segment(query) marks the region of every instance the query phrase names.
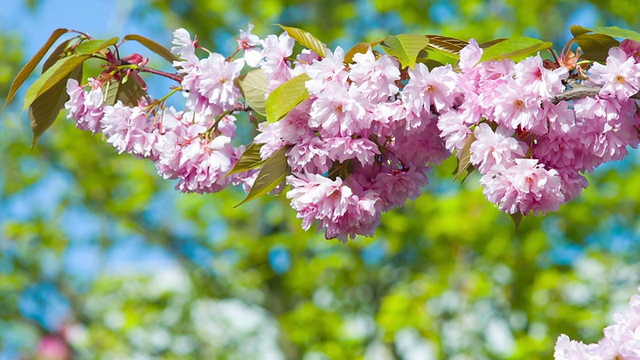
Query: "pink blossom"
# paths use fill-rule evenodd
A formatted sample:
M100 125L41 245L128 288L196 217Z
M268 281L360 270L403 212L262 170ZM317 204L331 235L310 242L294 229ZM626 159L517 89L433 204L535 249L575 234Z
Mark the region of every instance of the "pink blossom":
M183 192L207 193L220 191L234 181L239 182L243 179L224 176L231 170L243 150L231 146L231 138L221 134L212 138L206 133L210 125L202 116L190 112L184 113L170 109L163 113L162 133L154 147L154 151L159 155L156 165L159 174L165 178L179 179L176 188ZM232 123L233 119L221 120L221 122Z
M638 92L640 88L640 65L622 49L618 48L610 48L605 66L599 63L594 63L589 71L589 81L598 85L603 85L599 93L601 97L614 97L620 100L626 100Z
M599 352L599 348L597 344L592 344L586 345L582 342L578 342L574 340L570 340L568 336L562 334L558 339L554 351L554 360L593 360L604 359Z
M471 133L471 131L464 121L463 117L464 115L454 110L452 110L441 115L438 119L437 125L441 133L441 137L444 139L447 150L451 152L460 151L464 146Z
M300 173L304 172L311 173L325 173L331 168L332 162L329 156L329 150L324 142L318 137L316 136L304 138L293 146L287 153L287 159L293 173Z
M241 38L237 39L238 45L238 49L244 50L243 57L246 64L251 67L254 68L258 67L263 58L262 50L258 46L262 44L258 36L252 33L254 26L250 23L248 26L246 33L242 28L240 31L240 37Z
M325 235L327 239L337 238L343 243L347 242L349 238L354 239L356 235L373 236L373 232L380 222L381 211L380 208L380 199L378 195L375 191L367 191L361 194L353 196L353 203L338 222L330 221L326 218L321 220L321 225L326 228Z
M421 193L421 187L428 185L428 179L425 173L426 168L419 167L417 168L411 168L407 170L393 170L383 171L376 175L374 185L374 189L379 195L384 205L384 210L388 210L394 206L399 207L403 206L407 198L411 199L415 199L419 197Z
M640 62L640 42L634 40L626 39L621 42L620 47L625 53L628 57L632 57L634 58L636 63Z
M541 106L541 99L539 95L522 91L521 86L516 83L513 79L508 78L505 82L501 83L496 89L496 93L499 94L493 101L493 116L496 122L514 130L520 128L526 131L530 131L536 134L543 134L547 132L547 124L544 115L544 111Z
M482 57L483 51L479 46L475 39L470 39L467 46L464 47L460 52L459 68L461 69L463 73L467 73L470 71L478 64Z
M614 314L614 323L604 329L604 336L598 343L585 345L581 342L570 340L568 336L563 334L558 337L555 348L554 357L557 360L590 359L640 359L640 296L636 294L632 296L629 307L622 313Z
M309 126L319 130L321 135L329 137L342 136L351 136L370 126L373 119L372 115L366 109L367 100L362 93L361 94L353 83L349 87L337 82L333 81L325 84L326 91L320 93L313 103L310 112Z
M416 112L420 112L422 109L429 111L432 105L436 111L440 112L451 107L455 99L459 94L457 87L459 81L458 76L452 69L450 65L432 68L431 72L423 63L417 63L414 70L409 69L409 81L403 90L402 95L403 100Z
M366 191L358 195L350 187L345 185L340 178L332 180L317 174L301 174L296 176L287 176L287 182L292 188L287 194L287 198L291 200L291 205L297 212L297 217L302 219L302 226L306 231L317 219L320 229L325 229L325 235L326 239L337 238L344 242L358 234L371 235L380 220L379 198L374 191Z
M306 74L309 67L318 61L322 60L322 57L313 51L308 49L304 49L296 56L296 60L294 62L294 67L293 71L292 76L296 76L300 75L304 73Z
M350 68L349 77L357 86L360 91L373 102L377 102L385 100L397 93L399 89L395 82L400 79L400 74L398 61L394 58L386 55L381 55L377 60L370 47L366 53L358 53L353 56L354 63Z
M211 53L208 58L203 59L189 67L182 67L179 72L185 74L182 84L187 100L186 105L195 111L207 115L217 115L227 110L233 110L240 95L239 89L235 86L234 81L239 75L244 65L244 60L238 59L228 63L221 54Z
M573 102L577 120L582 124L581 141L584 148L589 150L593 157L586 165L586 169L590 171L604 162L623 159L628 153L627 145L636 149L639 141L633 118L635 111L635 104L634 100L618 101L609 99L585 98Z
M303 141L303 139L316 136L313 130L308 126L309 116L310 102L306 101L291 111L282 119L273 123L264 122L260 123L258 129L261 132L255 136L254 142L258 144L264 144L260 150L261 158L266 159L285 145L291 145Z
M173 32L173 39L172 43L175 45L171 49L172 52L188 62L197 62L198 60L197 56L195 55L195 51L197 40L191 40L191 36L187 30L183 28L179 28ZM181 61L176 63L182 63Z
M70 98L64 105L68 112L67 118L75 119L76 125L79 129L90 131L94 134L100 132L100 121L104 114L103 109L105 105L103 101L104 96L99 83L91 79L88 80L92 88L87 94L75 79L69 79L67 83L67 92Z
M370 140L365 138L337 137L333 138L325 139L324 145L328 150L330 158L340 162L343 162L350 159L357 159L362 164L373 164L376 155L381 154L376 144Z
M143 157L148 157L152 155L152 151L153 145L156 139L152 120L148 118L146 112L140 107L131 107L125 106L119 101L114 105L104 107L104 115L101 121L101 127L107 142L111 144L119 153L126 152Z
M526 215L532 212L536 215L544 214L548 211L556 211L565 200L560 188L561 180L556 170L547 170L535 159L516 159L513 166L506 168L495 167L481 178L481 183L484 187L483 192L488 200L497 205L500 210L510 214L521 213Z
M307 231L315 220L322 220L326 218L334 222L338 221L346 212L350 204L353 204L352 192L350 188L342 183L341 179L332 180L319 174L299 174L301 175L287 177L287 182L292 188L286 195L288 199L291 199L291 205L298 213L298 218L302 218L302 226Z
M562 92L565 88L561 81L568 78L568 70L563 66L553 70L546 69L543 65L543 61L539 54L538 55L529 57L515 65L513 69L513 75L520 89L524 92L537 95L542 100L549 100L556 95Z
M261 55L265 58L260 67L264 70L265 75L269 81L268 90L272 91L285 82L292 78L293 72L290 61L288 59L292 54L295 41L285 32L278 36L270 35L262 41L263 50Z
M395 141L388 145L395 155L407 166L437 165L451 155L445 147L444 143L440 137L436 122L432 121L421 129L407 132L396 133Z
M341 47L337 47L334 52L327 50L326 56L320 61L315 62L310 66L306 68L306 72L310 79L305 84L310 94L319 95L327 91L333 91L333 89L328 89L328 84L340 84L341 86L348 87L347 80L349 73L346 71L344 63L344 51Z
M470 160L473 165L483 174L487 173L493 166L498 165L504 168L514 165L517 158L524 158L524 157L529 146L513 137L515 131L498 124L495 133L487 123L480 123L473 132L476 139L471 145L470 149L471 153Z
M235 152L231 144L231 138L221 135L211 140L195 138L183 147L178 169L179 181L176 188L183 192L212 193L217 192L223 189L231 183L231 177L224 177L231 169L237 160ZM199 136L193 132L203 133L205 129L196 125L189 129L189 136Z

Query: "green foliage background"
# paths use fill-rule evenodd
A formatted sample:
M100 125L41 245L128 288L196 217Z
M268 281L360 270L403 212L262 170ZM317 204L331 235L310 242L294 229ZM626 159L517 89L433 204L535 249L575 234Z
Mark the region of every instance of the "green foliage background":
M284 197L266 197L233 209L243 196L238 190L209 195L177 194L172 183L158 178L152 163L117 154L97 137L76 129L63 115L32 151L29 125L18 104L4 111L0 125L0 225L0 353L35 357L40 337L58 333L64 322L75 358L250 359L414 359L429 353L436 359L523 359L550 358L559 333L588 342L598 341L613 312L625 304L640 283L639 248L640 167L636 151L628 160L598 169L580 198L545 218L525 218L517 234L510 219L484 200L476 178L470 177L464 184L450 183L455 164L451 160L436 169L422 197L384 216L374 238L357 238L344 245L303 230ZM281 31L271 24L279 23L306 29L330 45L349 45L394 33L429 33L482 40L525 34L560 44L568 28L567 15L586 6L596 10L595 25L617 25L640 30L640 4L634 1L452 1L320 1L267 0L261 1L154 0L133 6L132 21L161 17L157 31L165 31L169 42L169 29L185 27L210 49L233 49L236 30L253 21L260 36ZM32 54L22 54L19 36L4 33L0 38L0 95L6 96L10 79ZM162 249L169 259L141 270L118 266L117 249L130 242L147 244L142 249ZM86 273L69 266L70 256L86 251ZM22 215L3 219L8 207Z

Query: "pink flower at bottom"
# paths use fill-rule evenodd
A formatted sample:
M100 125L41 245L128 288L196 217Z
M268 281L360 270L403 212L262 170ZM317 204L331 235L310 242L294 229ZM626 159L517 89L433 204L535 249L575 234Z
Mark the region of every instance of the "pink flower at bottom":
M292 188L286 195L291 201L291 206L297 213L297 217L302 219L302 226L306 231L317 219L320 229L326 229L325 235L326 239L337 238L344 242L358 234L371 236L380 219L380 199L374 191L365 191L357 194L339 178L332 180L318 174L300 174L287 177L287 182Z
M561 190L561 179L556 170L546 170L542 164L538 164L538 159L515 159L516 164L506 169L496 166L481 178L481 183L484 187L483 192L486 198L498 206L500 210L510 214L519 213L528 214L532 211L535 215L544 214L548 211L556 211L565 200L564 196Z

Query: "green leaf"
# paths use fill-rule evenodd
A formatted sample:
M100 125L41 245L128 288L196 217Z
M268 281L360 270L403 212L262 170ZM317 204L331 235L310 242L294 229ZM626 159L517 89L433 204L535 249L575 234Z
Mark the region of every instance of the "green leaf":
M82 66L81 64L35 99L29 108L28 113L33 133L32 149L41 135L53 124L64 105L69 99L66 89L66 84L69 78L73 78L80 81L82 77Z
M631 30L625 29L620 28L615 26L608 27L598 27L590 28L589 30L597 34L601 34L624 39L629 39L640 42L640 33Z
M429 49L427 59L443 64L449 64L453 65L457 63L459 59L459 56L455 54L446 51L442 51L438 49Z
M57 62L48 69L45 72L42 76L35 81L27 91L25 98L25 102L23 110L29 107L35 100L38 97L55 85L62 79L66 78L67 76L85 61L91 57L91 55L85 54L77 54L65 58Z
M124 37L124 40L130 41L130 40L138 42L146 47L150 50L159 55L171 63L180 59L168 49L156 42L143 36L135 34L129 34Z
M591 32L591 30L587 28L583 27L579 25L572 25L571 27L570 25L570 30L573 36L575 37Z
M523 214L518 212L519 213L510 214L510 216L514 223L515 227L515 231L518 232L519 228L520 225L523 218Z
M470 149L471 144L476 140L474 132L472 132L460 151L460 154L458 164L455 175L453 181L456 181L461 174L468 170L469 167L474 168L470 161L471 152Z
M58 28L52 33L47 41L31 60L28 61L26 65L22 68L16 76L11 85L3 109L4 109L13 98L19 89L36 67L48 51L58 38L69 31L69 30L62 28Z
M417 57L421 50L425 49L429 44L429 40L425 35L403 34L395 36L388 36L381 44L386 53L397 58L400 62L403 68L408 66L413 68L416 62Z
M266 111L267 121L272 122L278 121L287 115L290 111L309 97L309 94L305 85L306 81L310 80L310 79L306 72L295 77L284 83L274 90L269 96L266 102L265 111Z
M358 53L366 53L372 46L371 44L364 42L360 42L356 44L345 54L344 62L347 64L353 63L353 56Z
M115 79L111 79L103 85L104 101L106 105L114 105L117 101L121 101L125 106L137 106L140 99L146 96L147 94L136 81L131 81L121 82Z
M497 44L503 42L507 40L506 38L497 38L499 39L495 39L481 43L478 44L478 45L481 49L485 49Z
M314 36L307 32L298 28L293 27L289 27L281 25L277 25L287 32L290 37L298 41L302 45L307 48L314 51L322 57L326 57L326 45Z
M245 199L234 207L240 206L241 205L256 198L266 194L278 186L286 177L291 172L287 160L286 153L290 147L283 147L266 160L262 166L252 187Z
M246 171L257 168L265 162L260 155L260 150L263 144L252 143L243 153L232 169L225 176Z
M261 115L266 116L266 101L268 90L268 81L264 73L263 68L251 71L237 80L238 82L237 86L241 91L246 102L250 106L252 110Z
M108 40L97 40L85 41L75 48L77 54L94 54L104 49L109 46L116 45L120 38L115 37Z
M426 35L429 40L428 49L434 49L454 55L457 58L459 58L459 54L462 49L468 45L468 42L459 39L438 35Z
M600 34L589 34L588 33L579 35L574 38L580 47L583 53L582 58L603 63L605 63L610 48L619 46L620 43L614 38L608 35Z
M42 68L42 74L47 70L63 57L62 55L67 51L67 47L73 38L65 41L58 45L49 56L45 61Z
M117 100L120 84L120 82L114 79L110 79L112 80L106 81L102 87L104 98L104 103L111 106L115 104Z
M525 37L514 37L498 43L486 48L480 61L481 62L492 60L497 60L509 58L517 61L542 50L549 49L553 44L549 42L544 42L537 39Z

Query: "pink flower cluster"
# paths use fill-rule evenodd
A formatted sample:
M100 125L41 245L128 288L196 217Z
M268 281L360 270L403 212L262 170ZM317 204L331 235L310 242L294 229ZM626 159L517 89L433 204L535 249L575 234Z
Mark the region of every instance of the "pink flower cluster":
M248 192L256 178L257 170L226 176L244 152L244 146L233 146L236 128L234 113L245 109L236 81L244 67L260 68L267 80L265 99L281 85L299 75L309 76L305 84L309 97L276 122L262 122L254 139L264 161L284 147L291 172L285 183L291 188L286 195L306 230L316 223L326 236L344 241L357 235L371 235L380 222L381 213L403 205L407 199L415 199L428 182L427 171L454 152L459 157L468 151L469 161L480 173L485 196L505 213L544 214L577 196L588 184L583 174L605 162L624 158L628 147L637 147L640 116L632 97L640 88L640 44L626 39L619 48L611 48L606 64L595 63L588 72L589 78L576 83L566 80L577 78L564 67L549 68L538 54L518 63L508 60L479 62L484 52L473 39L461 52L457 72L449 65L430 68L419 62L412 68L403 69L394 57L376 53L371 49L354 55L349 63L345 63L345 52L340 46L323 57L308 49L293 57L294 40L286 33L259 38L249 29L239 33L237 52L243 56L235 60L210 51L202 60L196 54L199 45L184 28L175 31L172 50L181 60L173 62L185 101L185 110L165 108L163 102L142 98L136 106L104 103L101 80L90 80L85 89L72 79L67 84L70 99L65 106L79 128L103 135L116 150L153 160L161 177L178 180L177 188L183 192L214 193L231 184L241 184ZM557 98L573 86L600 86L601 92L596 96L565 100ZM117 62L110 71L117 71Z
M640 295L634 294L631 299L629 306L623 313L614 314L614 323L604 329L604 338L597 343L591 344L586 344L570 339L567 335L563 334L559 336L555 346L554 359L559 360L623 359L626 360L640 360Z
M606 65L595 63L589 72L589 80L575 86L591 85L602 86L598 96L560 102L556 97L568 89L567 80L570 74L564 66L548 70L539 55L528 58L518 63L508 60L478 62L484 52L473 39L461 52L459 86L466 94L454 110L444 113L437 122L448 149L462 155L465 144L469 141L470 162L482 175L481 182L485 196L501 210L510 214L518 213L538 215L557 210L560 205L576 197L588 184L583 174L605 162L622 159L628 152L627 147L637 147L639 140L636 129L640 118L632 97L640 86L640 65L637 58L638 43L626 40L619 47L610 50Z
M120 153L126 152L142 158L148 158L155 162L158 174L167 179L179 179L176 188L183 192L207 193L220 191L230 184L250 184L253 180L249 174L227 175L244 150L244 146L235 147L231 144L236 132L235 118L231 113L235 108L240 92L233 83L245 63L242 59L227 63L222 55L213 53L207 58L200 60L195 55L195 43L184 29L175 31L174 50L183 59L173 64L183 76L182 86L186 101L186 109L182 111L150 104L146 98L141 98L136 106L126 106L119 101L112 105L105 104L100 81L93 79L89 81L90 91L86 92L73 78L68 81L67 89L70 99L65 105L69 117L75 120L78 128L96 133L102 133L107 141Z
M303 72L311 78L305 83L310 97L277 123L261 123L255 142L262 145L261 155L265 160L281 147L288 147L287 156L292 174L286 178L291 190L286 194L306 230L315 222L328 238L337 238L343 241L358 234L371 235L379 223L381 213L397 206L402 206L408 197L414 199L421 194L420 188L428 183L426 173L428 166L439 163L449 155L439 137L436 125L438 112L450 110L453 105L452 100L461 95L457 87L457 74L449 67L439 68L431 72L422 63L409 72L408 80L403 85L399 64L394 58L386 55L375 56L370 47L366 53L355 53L352 64L345 64L345 52L339 47L321 59L315 53L303 52L292 64L282 56L291 54L293 41L284 33L279 38L268 38L265 44L265 72L270 83L282 83Z

